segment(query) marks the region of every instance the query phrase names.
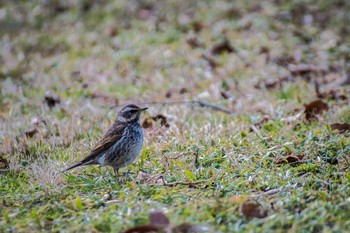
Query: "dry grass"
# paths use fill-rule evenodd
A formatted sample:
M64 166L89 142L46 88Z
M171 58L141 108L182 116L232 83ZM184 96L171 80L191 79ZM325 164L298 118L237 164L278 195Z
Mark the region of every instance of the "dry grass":
M192 222L209 224L224 232L344 232L350 229L349 202L349 134L336 134L330 130L329 123L350 123L349 94L348 85L339 85L347 78L350 41L344 34L349 28L346 2L329 3L325 1L304 4L290 0L283 3L276 1L199 1L170 1L164 2L148 1L84 2L49 1L45 3L3 3L0 12L0 120L0 156L10 163L0 171L0 232L52 231L57 232L117 232L145 223L151 209L166 212L172 223ZM57 172L86 156L112 122L119 108L110 106L117 104L175 100L202 100L235 112L230 115L188 104L170 105L152 105L142 119L152 121L152 127L145 129L145 145L138 161L127 169L130 177L113 178L111 170L98 167L79 168L67 174L56 176ZM319 83L329 110L312 122L305 121L304 104L316 99L315 82ZM259 203L268 213L268 217L249 219L240 212L240 207L247 196L257 194ZM140 182L142 172L151 175L162 175L167 182L184 182L209 181L196 185L179 185L172 187ZM226 37L235 51L230 53L211 54L212 48L220 44ZM295 155L302 157L302 162L297 164L276 164L277 157ZM292 71L290 64L298 66L306 64L317 67L301 72ZM166 117L169 127L150 119L159 114ZM61 101L50 108L45 100L45 95ZM274 189L282 190L272 196L259 194ZM191 46L188 39L196 40L198 47Z

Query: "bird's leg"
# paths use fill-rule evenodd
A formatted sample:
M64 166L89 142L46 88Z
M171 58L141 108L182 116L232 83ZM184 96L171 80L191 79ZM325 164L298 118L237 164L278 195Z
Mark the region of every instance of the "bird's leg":
M116 177L119 176L119 169L115 167L113 167L114 173L114 174Z

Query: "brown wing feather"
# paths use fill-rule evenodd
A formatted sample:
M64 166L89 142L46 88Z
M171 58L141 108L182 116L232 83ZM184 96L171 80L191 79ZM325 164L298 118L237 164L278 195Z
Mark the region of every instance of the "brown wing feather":
M92 150L90 154L83 160L87 160L85 159L89 158L89 160L96 159L100 154L101 156L101 152L106 150L108 149L116 142L120 139L123 133L126 126L126 124L123 124L119 122L115 122L110 128L105 135L96 145Z
M114 122L114 123L110 128L105 135L96 145L92 150L90 154L81 161L78 163L64 170L63 172L71 169L76 167L91 164L97 164L98 157L104 154L101 152L103 152L110 148L114 143L120 139L123 133L126 126L126 124L118 122Z

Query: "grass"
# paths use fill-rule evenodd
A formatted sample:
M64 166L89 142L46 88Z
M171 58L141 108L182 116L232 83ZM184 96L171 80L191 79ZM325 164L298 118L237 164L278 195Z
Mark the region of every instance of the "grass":
M223 232L350 232L350 179L349 162L350 146L349 133L341 134L330 131L330 123L350 123L349 86L340 85L349 69L349 24L349 4L345 1L254 1L151 1L101 1L94 3L87 1L66 2L53 0L44 3L32 1L23 3L8 1L1 3L0 18L0 87L0 156L10 164L0 168L0 232L121 232L131 227L148 223L148 213L155 210L164 212L174 225L186 222L209 225ZM78 161L88 154L115 118L118 108L109 109L116 104L175 100L201 100L226 108L235 113L230 115L204 108L186 105L151 105L141 121L148 119L153 126L145 129L145 144L138 160L122 171L123 176L116 178L110 168L86 167L55 177L58 171ZM303 112L304 105L317 98L314 81L318 81L330 109L313 121L307 121ZM242 213L242 203L252 195L268 215L263 218L250 218ZM167 183L204 181L197 185L163 186L142 178L143 173L148 177L161 174ZM210 50L227 37L236 52L211 55ZM308 64L318 66L321 70L292 73L288 64ZM47 92L59 97L60 102L51 108L43 101ZM278 163L278 158L285 158L291 155L302 157L300 163ZM159 113L166 117L169 127L150 119ZM206 54L217 64L214 69L202 55ZM38 131L31 137L25 136L25 132L34 128ZM278 83L270 88L266 85L268 78ZM190 45L190 38L197 40L198 48ZM231 98L222 98L222 91L231 94ZM329 91L346 98L332 98ZM263 195L270 190L279 190L273 195ZM292 77L279 83L283 77Z

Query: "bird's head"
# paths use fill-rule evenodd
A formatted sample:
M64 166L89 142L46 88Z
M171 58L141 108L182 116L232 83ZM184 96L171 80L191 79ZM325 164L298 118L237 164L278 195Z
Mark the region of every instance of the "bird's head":
M119 111L119 112L117 116L117 120L121 122L131 122L138 121L142 112L149 108L146 107L144 108L138 106L134 104L129 104L125 106Z

